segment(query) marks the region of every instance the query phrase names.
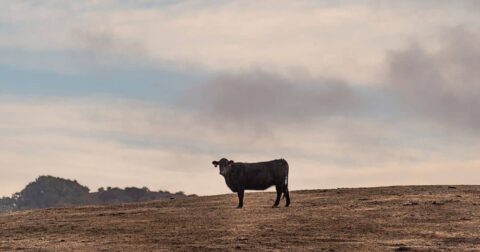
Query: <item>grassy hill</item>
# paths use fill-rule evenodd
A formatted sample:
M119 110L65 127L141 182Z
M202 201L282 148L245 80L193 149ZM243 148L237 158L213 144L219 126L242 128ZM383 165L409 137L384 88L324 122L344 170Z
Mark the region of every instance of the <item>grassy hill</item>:
M0 214L0 250L34 250L38 251L67 250L85 251L102 250L144 251L159 250L181 250L185 251L200 250L302 250L323 251L386 250L394 251L453 250L472 250L480 248L480 186L405 186L393 187L298 191L291 192L292 204L289 208L270 208L274 198L274 193L246 193L244 209L235 209L237 200L234 194L198 197L109 206L93 206L32 210Z

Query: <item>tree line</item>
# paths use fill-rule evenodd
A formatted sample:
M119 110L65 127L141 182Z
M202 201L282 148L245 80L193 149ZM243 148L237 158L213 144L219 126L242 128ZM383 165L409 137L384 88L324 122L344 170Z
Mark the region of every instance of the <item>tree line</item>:
M71 180L50 176L40 176L35 181L30 183L22 190L14 194L10 197L4 197L0 198L0 211L10 211L30 209L87 205L110 204L130 203L164 199L171 199L187 197L184 192L171 193L167 191L152 191L145 187L140 188L134 187L127 187L123 189L115 187L99 188L97 192L90 192L89 188L80 184L75 180Z

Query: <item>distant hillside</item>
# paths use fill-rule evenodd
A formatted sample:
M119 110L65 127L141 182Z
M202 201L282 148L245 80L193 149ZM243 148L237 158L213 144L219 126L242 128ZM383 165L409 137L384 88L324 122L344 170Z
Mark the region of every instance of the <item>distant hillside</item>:
M99 188L98 192L90 193L89 188L80 184L75 180L71 180L50 176L41 176L34 181L30 183L20 192L16 193L11 197L5 197L0 199L0 211L22 210L27 209L73 206L99 204L113 204L139 202L162 199L181 198L187 196L182 192L178 192L173 194L167 191L162 191L154 192L145 187L141 188L132 187L128 187L124 189L107 187L107 189Z

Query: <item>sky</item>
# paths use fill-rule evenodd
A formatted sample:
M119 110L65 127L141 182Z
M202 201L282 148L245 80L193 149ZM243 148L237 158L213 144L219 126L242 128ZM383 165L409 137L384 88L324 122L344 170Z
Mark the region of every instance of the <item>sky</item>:
M229 193L224 180L210 162L224 157L240 163L285 158L290 164L290 190L347 187L424 184L479 184L480 177L480 3L476 1L312 1L308 0L216 1L87 0L83 1L45 0L7 0L0 3L0 196L10 196L41 175L52 175L76 180L95 191L102 186L146 186L153 190L181 191L203 195Z

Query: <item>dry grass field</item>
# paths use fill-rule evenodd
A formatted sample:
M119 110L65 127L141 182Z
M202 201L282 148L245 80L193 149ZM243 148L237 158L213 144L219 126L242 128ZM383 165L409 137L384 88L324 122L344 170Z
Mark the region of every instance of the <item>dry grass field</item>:
M47 209L0 214L0 250L57 251L192 251L214 250L281 251L387 251L480 250L480 186L404 186L392 187L297 191L292 192L292 205L288 208L270 208L274 198L274 193L246 193L244 209L235 209L237 201L235 194L180 199L134 204Z

